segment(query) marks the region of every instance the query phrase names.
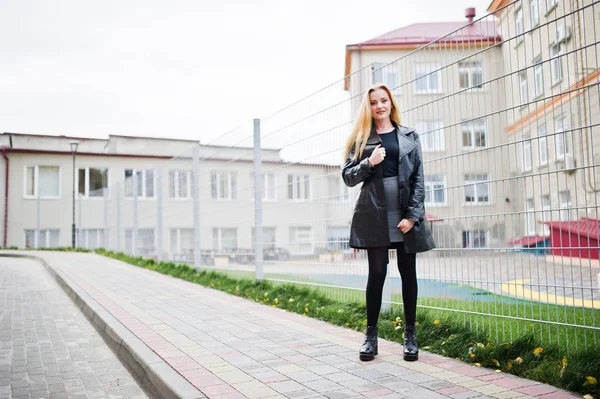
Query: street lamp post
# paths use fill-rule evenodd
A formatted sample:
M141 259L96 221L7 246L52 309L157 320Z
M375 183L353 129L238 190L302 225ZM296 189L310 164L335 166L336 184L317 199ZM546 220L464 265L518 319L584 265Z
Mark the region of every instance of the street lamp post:
M76 139L69 142L69 143L72 154L72 160L73 164L72 169L73 169L72 176L72 188L73 186L72 195L72 247L75 248L76 244L76 236L75 213L75 175L76 171L75 166L75 156L79 143Z

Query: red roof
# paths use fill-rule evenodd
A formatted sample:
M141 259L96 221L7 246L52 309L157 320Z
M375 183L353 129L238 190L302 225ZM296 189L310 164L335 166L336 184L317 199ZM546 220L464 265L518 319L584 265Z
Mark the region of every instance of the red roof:
M508 243L508 245L513 246L518 246L529 247L545 240L549 238L548 237L535 235L533 236L526 236L512 241Z
M426 44L438 39L441 43L454 42L496 40L500 42L501 38L498 32L494 21L478 21L469 26L464 22L420 23L409 25L387 33L361 43L356 44L353 46L397 45L402 44Z
M574 221L561 221L541 222L548 225L551 229L555 229L584 237L598 240L600 237L600 220L588 218L581 218L580 220Z

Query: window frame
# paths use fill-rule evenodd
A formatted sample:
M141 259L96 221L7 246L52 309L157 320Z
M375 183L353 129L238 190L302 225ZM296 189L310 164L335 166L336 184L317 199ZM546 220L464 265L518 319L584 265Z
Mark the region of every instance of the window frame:
M429 174L424 176L424 187L425 197L424 202L425 206L430 207L440 207L448 205L447 184L447 180L446 175ZM440 181L443 186L442 190L444 197L444 202L428 201L426 200L428 191L430 194L430 199L435 199L435 192L440 190L439 188L435 188L435 183L439 184ZM433 177L440 177L442 180L427 180L430 179Z
M569 188L568 190L563 190L558 192L559 214L559 221L570 221L572 214L572 201ZM563 196L565 193L568 197L566 202L564 202ZM565 220L563 217L565 214L566 211L567 219Z
M485 79L483 78L484 74L483 62L479 60L475 61L464 61L458 63L459 89L466 89L470 91L484 91L483 83L477 86L473 86L473 76L478 72L481 77L481 83ZM467 76L468 84L466 87L462 87L461 83L462 81L460 76L464 74ZM466 66L467 63L472 64L479 64L474 66L472 65Z
M238 183L237 179L238 175L236 171L221 171L213 170L210 175L211 181L211 199L219 201L233 201L238 199ZM227 192L228 194L226 198L222 196L223 191L222 176L224 174L226 175Z
M527 172L532 171L533 167L533 162L532 145L531 140L532 139L528 138L523 141L522 146L522 172ZM528 157L525 156L528 155Z
M419 134L422 152L445 152L445 127L443 120L431 119L425 120L417 120L415 124L416 130ZM431 141L438 144L433 146L429 146ZM435 140L437 135L438 140Z
M537 27L540 23L541 22L540 17L540 9L539 0L530 0L529 3L530 23L532 28ZM534 20L534 15L537 19L538 20Z
M563 114L554 118L554 138L555 152L556 160L564 160L565 156L569 155L569 150L567 136L567 126L568 126L566 117ZM559 148L563 149L562 153L558 152ZM562 147L557 144L562 142ZM556 123L560 120L560 124ZM557 127L560 126L560 129Z
M524 232L524 236L529 236L536 235L536 221L535 202L534 198L528 198L525 202L525 215Z
M541 195L541 220L544 222L550 222L552 219L551 194ZM550 233L550 228L547 224L543 224L543 235L548 236ZM547 198L547 204L545 203Z
M544 84L543 67L541 55L533 61L534 66L533 70L534 78L534 98L538 98L544 94ZM540 84L538 88L538 83ZM539 77L539 81L538 80Z
M441 68L440 64L428 63L419 63L415 65L415 75L414 94L440 94L443 90ZM437 80L437 88L432 90L431 85L431 78L435 73ZM417 82L421 79L425 79L427 88L425 89L419 89ZM421 74L424 76L417 76Z
M226 252L227 251L236 251L239 247L239 232L237 227L212 227L212 244L213 250L218 251ZM231 248L224 248L223 245L224 240L223 239L223 234L224 230L230 230L235 231L235 245ZM215 233L217 233L216 242L217 245L215 247Z
M168 172L168 198L172 200L179 201L184 201L192 199L193 195L192 190L193 185L192 184L193 175L192 170L186 169L170 169ZM180 193L181 180L180 175L185 175L187 179L186 188L187 192L187 196L181 196ZM173 191L172 193L171 188Z
M524 39L524 16L522 7L519 7L518 9L514 11L515 25L515 36L517 45L521 43Z
M540 167L545 166L549 164L549 156L548 141L546 125L545 123L537 127L538 129L538 163ZM543 161L542 153L542 149L544 149L545 157L545 161ZM541 134L542 130L545 133Z
M527 71L522 71L518 73L519 85L519 97L520 105L521 107L525 106L528 102L529 101L528 96L528 82Z
M276 174L271 172L262 172L262 189L263 187L262 196L262 202L278 202L278 197L277 182ZM252 183L251 198L249 200L253 202L255 200L254 173L255 172L251 172L250 175ZM271 181L272 185L272 193L274 194L273 198L268 198L267 194L268 194L269 190L267 186L267 181ZM268 176L272 176L269 180Z
M157 187L156 186L156 171L152 168L145 169L125 168L124 171L124 189L123 194L125 199L133 200L135 196L138 200L155 200L156 198ZM142 180L141 184L143 193L134 192L136 191L134 185L135 181L134 176L140 171ZM152 196L147 196L147 188L148 171L152 171ZM127 195L127 179L126 175L127 171L131 171L131 195Z
M47 243L43 246L39 246L39 239L38 230L34 228L35 229L24 229L24 243L23 248L32 248L36 249L41 248L51 248L54 246L50 245L50 233L55 232L57 233L56 242L58 248L60 245L60 228L49 228L39 229L39 233L46 232L46 239ZM34 240L34 247L27 247L27 232L33 232Z
M77 188L76 193L80 199L89 199L93 200L104 199L104 195L108 195L109 183L109 168L89 167L78 167L76 173L75 184ZM103 187L103 196L90 196L90 169L101 170L99 171L106 170L106 179L105 183L106 187ZM84 192L82 195L79 191L79 182L80 184L79 176L79 171L84 169L85 173Z
M463 202L467 206L484 206L491 205L492 203L491 185L490 180L489 173L483 173L481 174L468 174L464 176ZM477 189L478 186L485 184L487 187L487 201L479 201L479 195ZM468 185L472 185L474 189L474 201L467 201L466 189ZM467 179L467 176L473 177L474 176L486 176L485 180L478 179L474 180Z
M298 174L288 173L287 176L286 192L286 197L288 201L302 202L307 201L311 201L313 192L312 187L312 181L310 174ZM305 180L299 180L302 176ZM300 193L304 194L303 196L299 196ZM305 192L308 188L308 194ZM290 188L291 187L292 191L290 194ZM298 189L300 183L300 191ZM305 184L301 184L302 182Z
M551 82L552 86L559 84L563 79L562 61L561 46L556 40L549 45L549 60L550 66ZM557 77L554 76L557 74ZM556 51L553 50L556 49Z
M24 177L23 194L23 198L28 199L37 199L39 192L39 167L56 168L58 171L58 196L39 195L39 199L44 199L57 200L62 198L62 171L60 165L41 165L24 165ZM33 195L27 194L28 168L33 168L34 177L33 190L34 190Z
M310 255L314 254L314 235L313 231L312 226L290 226L289 229L290 237L289 241L290 254L297 255ZM308 230L309 238L309 242L302 242L302 244L310 244L310 251L296 251L299 242L298 235L299 229ZM295 233L292 237L292 230Z
M464 122L461 122L461 137L463 144L462 148L466 151L479 150L477 149L487 148L488 146L487 124L485 118L480 118ZM485 142L485 146L476 146L476 128L482 127L483 135ZM465 134L468 134L469 140L473 144L469 146L465 146L464 143Z

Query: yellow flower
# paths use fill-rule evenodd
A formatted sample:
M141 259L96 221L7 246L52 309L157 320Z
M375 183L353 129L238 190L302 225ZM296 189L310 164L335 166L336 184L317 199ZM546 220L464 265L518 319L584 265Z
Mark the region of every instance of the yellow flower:
M212 281L210 284L211 289L212 288L214 288L214 284Z
M403 327L400 325L399 325L395 327L395 330L399 330Z
M500 373L502 371L500 369L496 369L495 371L496 373Z
M308 313L309 311L308 307L305 307L304 311L305 309L305 313Z
M586 383L585 381L584 385L596 385L597 383L597 379L595 377L591 376L587 376L586 379Z
M469 356L472 358L475 358L477 355L476 354L471 352L470 354L469 352Z
M350 323L348 322L346 322L346 326L350 326Z
M473 364L477 367L481 367L481 365L482 364L478 363Z
M481 343L478 343L476 344L477 348L484 348L485 346L485 345Z
M288 302L291 302L289 303L294 302L294 299L292 298L290 298Z
M441 323L439 319L435 319L437 320L434 320L433 324L437 326L439 326Z
M419 322L415 322L415 326L419 326Z
M264 295L264 297L268 297L269 293L270 292L265 292Z
M500 362L499 364L498 360L494 359L489 360L495 365L498 367L500 367Z
M275 297L274 302L276 304L279 302L277 297L276 299Z
M583 396L583 399L594 399L594 397L592 395L588 394L587 394Z
M523 359L521 357L517 357L514 361L514 363L521 364L523 363Z
M536 357L540 355L544 350L544 348L540 347L538 347L534 349L533 353Z

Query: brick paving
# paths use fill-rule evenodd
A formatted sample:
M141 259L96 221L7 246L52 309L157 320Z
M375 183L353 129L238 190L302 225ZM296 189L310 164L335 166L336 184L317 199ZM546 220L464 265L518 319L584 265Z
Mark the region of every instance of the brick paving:
M6 258L0 258L0 398L78 398L143 398L147 397L93 327L42 265L35 260Z
M418 362L403 362L401 344L380 340L379 357L375 361L364 363L358 360L358 348L362 340L362 334L313 319L267 306L157 273L91 254L40 252L29 253L43 258L50 268L86 301L92 304L88 312L99 308L110 335L125 335L123 342L137 342L120 346L141 352L148 351L155 360L139 364L163 365L161 378L168 374L173 386L185 384L188 393L181 397L236 398L357 398L361 397L433 399L438 398L570 398L580 397L550 386L473 366L451 359L422 352Z

